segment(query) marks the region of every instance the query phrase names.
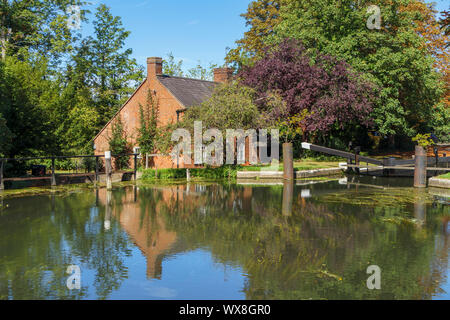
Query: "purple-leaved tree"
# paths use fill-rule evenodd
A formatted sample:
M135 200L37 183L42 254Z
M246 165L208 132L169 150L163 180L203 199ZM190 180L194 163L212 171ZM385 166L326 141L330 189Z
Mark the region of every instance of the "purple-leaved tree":
M305 134L319 131L323 134L327 134L332 129L342 129L345 125L358 124L370 126L372 122L371 113L376 92L375 86L361 77L358 73L354 72L346 62L327 55L318 54L312 59L307 53L303 45L295 40L287 39L274 49L267 48L264 57L256 62L253 66L242 69L239 73L239 77L244 85L254 88L258 96L256 102L260 108L264 108L265 99L272 93L278 93L286 104L286 111L279 110L272 116L280 118L294 116L306 109L309 112L302 125Z

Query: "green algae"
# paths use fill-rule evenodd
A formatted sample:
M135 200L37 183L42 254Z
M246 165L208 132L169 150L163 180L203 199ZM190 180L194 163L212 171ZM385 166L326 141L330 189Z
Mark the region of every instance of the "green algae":
M431 204L433 201L433 196L425 192L421 192L418 190L411 188L389 188L385 190L364 189L354 190L347 190L344 192L337 192L321 196L321 201L329 203L333 203L346 204L358 206L383 207L402 207L416 203L419 201L424 204Z

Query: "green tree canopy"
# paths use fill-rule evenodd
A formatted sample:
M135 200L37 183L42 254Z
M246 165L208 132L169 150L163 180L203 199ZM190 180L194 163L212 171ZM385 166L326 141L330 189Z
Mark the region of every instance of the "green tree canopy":
M58 101L57 87L52 81L44 79L48 71L47 65L45 60L39 60L31 63L27 61L21 61L14 57L7 57L5 63L0 63L0 112L5 120L5 124L9 129L13 142L9 151L9 156L37 154L40 152L55 152L57 147L53 129L51 113Z
M121 18L112 15L109 8L102 3L98 8L95 14L94 29L94 37L90 37L86 40L90 50L87 56L87 63L90 70L90 80L95 94L94 98L96 102L97 111L99 115L99 126L106 124L112 116L116 113L118 109L129 97L144 78L143 69L139 67L135 59L130 57L132 53L132 49L124 49L125 41L130 33L123 28Z
M415 30L416 20L420 18L420 12L400 10L412 1L406 0L392 2L383 0L372 3L381 7L381 30L371 30L366 26L369 15L366 5L358 5L357 1L320 0L312 2L300 0L291 2L285 7L281 8L281 21L274 29L274 34L269 41L277 43L288 37L301 40L310 50L312 54L319 52L336 56L344 59L358 71L362 72L381 88L380 98L374 112L375 122L379 131L387 135L404 134L411 135L427 126L425 119L431 119L432 108L439 100L443 93L439 75L433 68L434 59L424 48L424 40Z
M212 81L214 76L213 69L218 67L217 65L211 62L206 68L202 65L201 61L198 61L196 66L187 70L187 73L183 69L183 60L176 60L172 52L167 54L167 58L163 60L163 74L171 76L182 77L187 77L202 80L207 80Z
M0 35L2 42L2 48L5 48L4 54L26 54L33 52L49 57L51 61L55 64L60 61L61 55L65 53L70 52L73 48L74 37L79 37L68 26L69 15L65 13L68 5L75 5L82 6L86 2L78 0L2 0L0 3ZM80 10L80 21L84 21L86 12L85 10Z
M212 97L201 104L202 105L192 107L187 110L180 125L182 128L193 128L194 121L203 121L203 127L209 129L215 128L220 130L235 129L250 129L265 128L274 125L271 120L275 120L269 116L271 108L276 107L268 103L267 110L259 109L254 100L256 96L256 92L249 87L243 86L236 82L224 84L218 86L213 93ZM277 100L280 104L282 102Z

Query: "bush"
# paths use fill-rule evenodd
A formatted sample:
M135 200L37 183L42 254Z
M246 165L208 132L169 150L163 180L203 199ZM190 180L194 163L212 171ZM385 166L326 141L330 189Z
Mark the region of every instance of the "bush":
M192 178L217 179L236 178L236 173L237 171L235 166L225 166L213 168L211 167L190 169L190 174ZM160 179L160 180L181 179L186 179L186 169L158 169L156 178L156 170L152 169L143 170L142 181Z
M159 179L163 180L174 179L181 179L186 178L186 169L158 169L157 172L157 178L156 175L156 170L152 169L145 169L147 170L143 170L142 180L150 180Z

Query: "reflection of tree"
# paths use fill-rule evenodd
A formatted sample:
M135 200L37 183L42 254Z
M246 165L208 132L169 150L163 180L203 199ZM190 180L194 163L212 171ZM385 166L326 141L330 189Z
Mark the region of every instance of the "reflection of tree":
M204 194L184 197L181 202L179 192L174 192L172 197L164 199L165 210L159 211L165 216L166 226L176 232L181 243L187 248L203 247L208 248L219 262L245 267L248 278L244 289L249 299L295 299L312 298L351 299L382 298L386 299L429 298L438 290L439 284L418 280L431 273L430 264L433 258L435 228L429 223L421 230L410 224L390 224L378 219L379 214L390 216L404 214L405 208L362 207L349 204L322 203L318 200L305 201L295 194L292 216L283 216L281 212L282 188L253 188L249 199L244 196L246 188L230 186L223 187L211 185ZM377 264L383 269L383 291L369 291L366 286L366 268L371 264ZM206 211L198 212L198 207L205 207ZM239 209L246 206L247 210L236 210L236 202Z
M292 213L283 215L283 187L252 187L212 184L199 189L192 184L157 188L140 186L135 203L135 188L124 188L113 191L111 203L111 227L106 231L104 224L107 201L106 190L100 189L96 206L95 192L74 194L66 197L55 197L53 203L49 197L42 196L10 200L10 208L0 214L0 298L45 299L78 299L88 297L87 284L82 282L82 291L69 291L65 285L67 265L79 264L93 271L96 294L98 298L107 298L120 287L127 274L124 258L131 254L129 238L147 258L147 274L149 278L160 278L162 258L167 254L200 248L210 250L217 262L242 268L247 276L243 290L248 299L365 299L369 298L400 299L428 299L438 292L447 269L448 259L448 234L443 233L442 226L450 217L449 207L442 204L420 206L421 212L426 209L425 223L419 227L412 223L388 223L382 219L403 216L408 212L413 219L414 204L363 206L348 202L325 201L323 196L303 199L298 188L294 187L292 198ZM366 267L372 263L382 268L382 291L371 291L366 288ZM326 187L320 186L311 193L326 191ZM40 209L30 213L30 207Z
M82 269L86 268L94 270L95 274L94 284L98 298L107 298L111 292L118 289L121 283L126 276L126 269L123 263L123 257L128 251L128 244L126 234L122 232L106 232L103 227L104 215L104 208L97 208L93 205L95 201L95 194L85 192L64 197L55 197L52 208L52 200L44 196L28 198L12 199L10 205L11 209L0 217L0 298L25 299L78 299L87 297L88 287L82 282L82 290L69 291L66 286L66 269L68 265L79 264ZM36 208L35 212L30 212L30 208Z

